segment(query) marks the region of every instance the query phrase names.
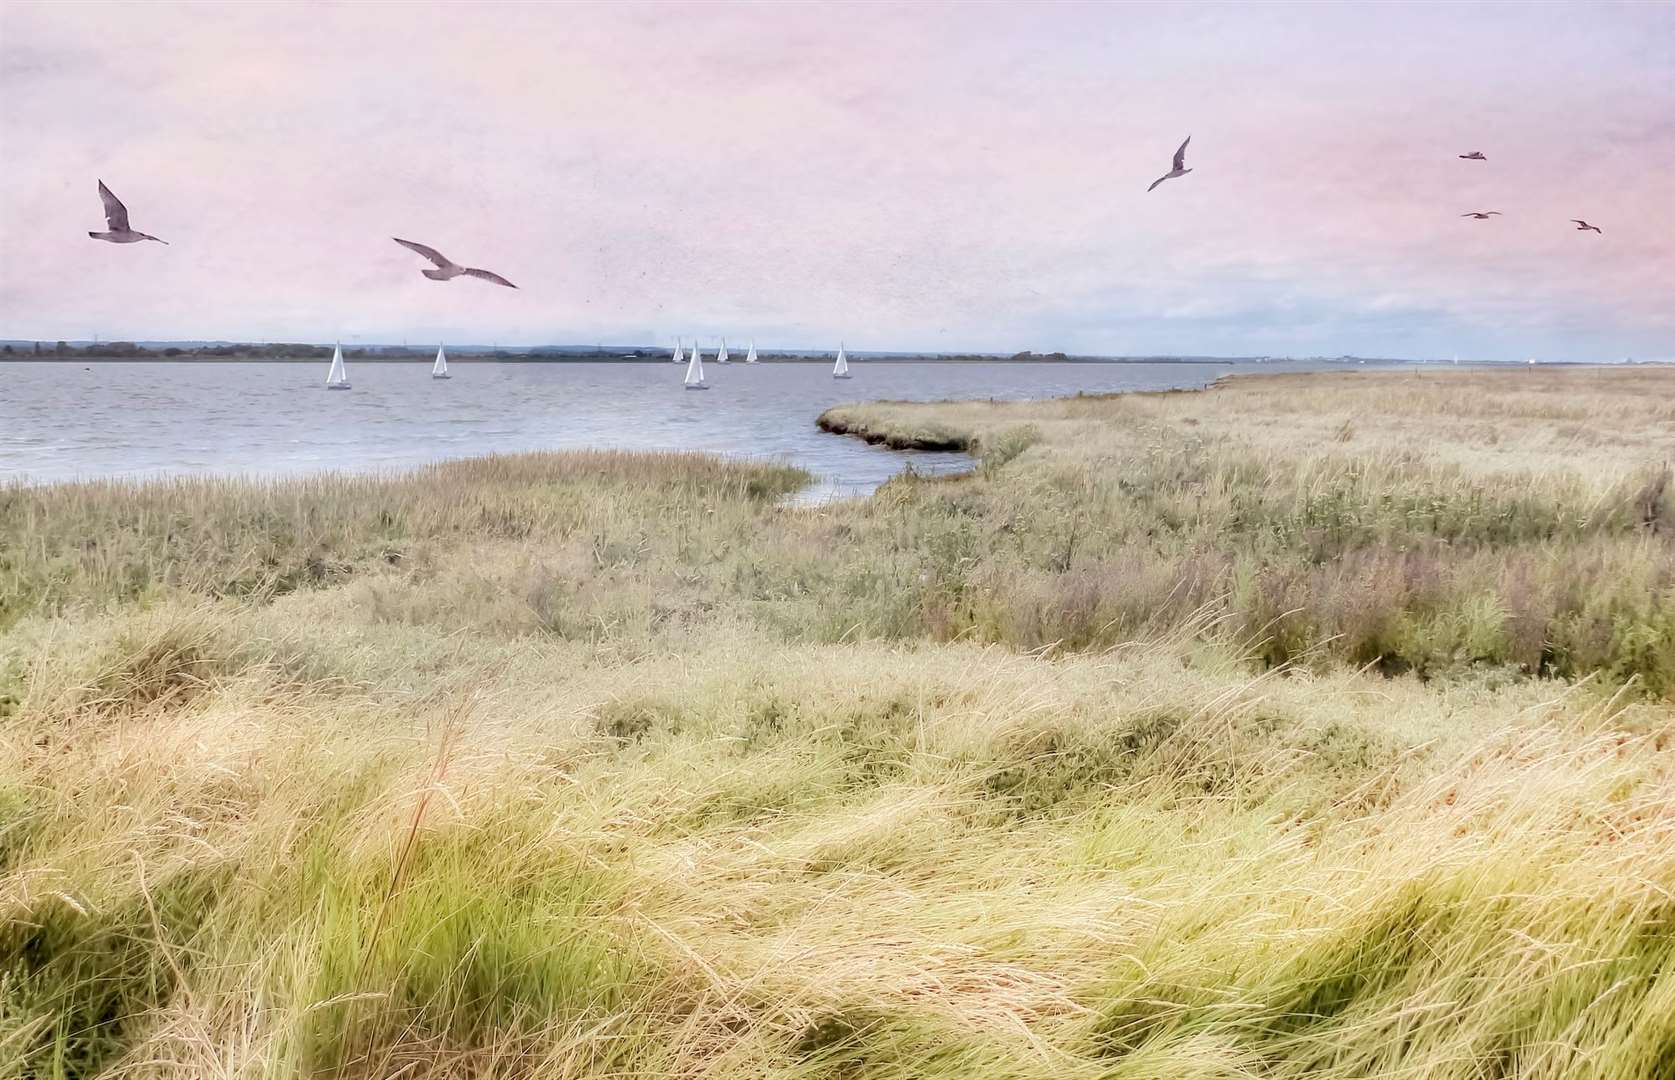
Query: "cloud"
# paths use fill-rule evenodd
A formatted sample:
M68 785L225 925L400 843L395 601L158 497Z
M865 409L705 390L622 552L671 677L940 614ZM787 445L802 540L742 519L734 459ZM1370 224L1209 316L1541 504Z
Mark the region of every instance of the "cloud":
M1378 8L927 5L7 5L0 7L0 146L0 336L556 341L752 332L765 343L1118 352L1342 352L1578 358L1670 352L1675 327L1663 296L1675 271L1674 9L1659 6ZM510 276L522 290L428 281L390 235L408 236ZM82 235L98 225L97 176L128 201L136 225L174 244L112 248ZM1146 194L1186 132L1194 174ZM1605 236L1572 234L1571 216L1600 221ZM1480 204L1506 213L1489 223L1456 216ZM1484 149L1488 163L1459 162L1464 149Z

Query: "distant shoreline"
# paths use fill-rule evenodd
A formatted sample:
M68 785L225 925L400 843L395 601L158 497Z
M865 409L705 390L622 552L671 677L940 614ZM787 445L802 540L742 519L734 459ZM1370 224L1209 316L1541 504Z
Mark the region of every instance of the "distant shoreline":
M1161 364L1232 365L1257 361L1225 358L1107 358L1023 359L989 356L938 356L851 354L867 362L912 363L986 363L1047 365L1128 364ZM319 364L329 362L328 357L118 356L39 355L20 354L0 357L0 363L77 363L85 365L131 363L232 364ZM668 365L672 362L668 356L565 355L561 356L499 356L449 353L449 364L541 364L594 363ZM404 364L431 365L434 356L402 356L356 355L345 352L346 359L357 364ZM836 352L831 355L759 358L757 364L831 364ZM748 366L742 361L730 361L723 366ZM1398 360L1368 361L1382 364L1410 362ZM1279 363L1310 361L1273 361Z
M299 341L152 340L141 342L118 340L48 341L0 337L0 362L182 362L321 363L330 361L335 346ZM1011 353L874 349L848 352L849 356L871 362L1079 364L1247 364L1338 363L1397 364L1417 362L1406 357L1314 356L1164 354L1070 354L1060 350L1019 350ZM619 363L670 363L674 359L668 346L642 344L505 346L461 343L447 346L450 362L537 363L572 362ZM358 363L431 363L436 354L434 345L366 343L342 347L345 359ZM760 349L756 363L832 363L839 350L796 348ZM736 355L731 363L745 363Z
M1028 359L987 355L848 354L867 363L908 364L1008 364L1038 366L1141 365L1184 365L1256 368L1303 364L1326 368L1413 366L1476 368L1523 368L1524 364L1512 361L1473 361L1453 365L1443 361L1388 358L1125 357L1032 357ZM84 366L115 364L326 364L331 356L220 356L182 355L100 356L17 353L0 356L0 365L77 364ZM448 354L450 365L610 364L670 365L669 355L614 356L606 354L516 355ZM357 365L432 365L433 355L359 355L346 351L346 359ZM1631 361L1546 361L1540 367L1647 367L1668 364L1663 360ZM830 365L836 352L827 355L760 357L757 365L809 364ZM730 361L725 367L748 366L742 361Z

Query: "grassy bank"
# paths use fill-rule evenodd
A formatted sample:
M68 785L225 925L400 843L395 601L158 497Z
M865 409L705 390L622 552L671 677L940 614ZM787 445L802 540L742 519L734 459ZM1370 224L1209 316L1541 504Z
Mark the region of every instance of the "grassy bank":
M539 455L456 463L401 477L12 488L0 499L0 1076L917 1077L1653 1076L1675 1067L1675 717L1667 700L1670 532L1655 476L1675 419L1655 396L1588 371L1547 387L1473 375L1421 403L1385 377L1237 382L1212 393L1000 406L867 407L874 431L934 424L968 442L982 463L967 479L895 481L872 499L801 510L781 503L797 472L683 456ZM1297 566L1325 576L1397 556L1432 560L1430 593L1360 588L1360 605L1418 650L1367 663L1327 620L1329 590L1303 591L1308 615L1268 616L1251 597ZM1523 623L1467 595L1503 600L1514 564L1540 589L1571 589L1642 645L1560 646L1562 603ZM1483 639L1540 627L1531 655L1453 646L1464 610ZM1585 448L1554 409L1620 409Z

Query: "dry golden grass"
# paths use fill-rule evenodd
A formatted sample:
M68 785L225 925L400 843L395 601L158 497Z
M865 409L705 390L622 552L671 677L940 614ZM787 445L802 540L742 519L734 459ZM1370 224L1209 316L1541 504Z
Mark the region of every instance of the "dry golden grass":
M464 655L447 633L395 628L329 635L335 598L305 593L260 609L165 607L61 635L6 728L8 982L4 1033L38 1075L412 1075L844 1076L865 1067L914 1076L1482 1075L1655 1074L1675 1034L1657 973L1674 960L1675 788L1669 711L1542 683L1439 688L1360 675L1257 677L1187 642L1058 661L969 646L795 646L732 635L680 656L599 665L589 647L554 640L479 641ZM158 643L141 678L180 686L123 703L76 694L135 642Z
M1675 368L1538 368L1509 370L1446 369L1234 376L1202 392L1171 392L1007 402L874 403L831 410L846 422L887 435L982 443L1020 425L1031 425L1057 452L1100 459L1120 457L1150 425L1187 426L1206 438L1224 438L1258 450L1291 455L1351 451L1453 466L1474 475L1571 473L1603 489L1629 475L1675 461Z
M1483 383L1461 432L1496 420L1526 465L1427 436L1432 457L1403 458L1395 419L1357 421L1347 441L1331 435L1383 375L1294 388L1319 398L1288 444L1239 443L1240 411L1277 418L1283 383L1258 380L1201 395L877 412L976 437L982 468L961 481L897 481L873 499L804 510L778 504L795 473L694 458L546 455L455 464L405 477L6 490L0 632L0 1078L290 1077L1063 1078L1656 1077L1675 1066L1675 712L1654 685L1671 650L1667 533L1635 503L1654 434L1618 443L1615 469L1557 466L1528 383ZM1355 615L1360 643L1261 613L1284 573L1314 619ZM1566 642L1577 680L1545 679L1539 655ZM1654 425L1659 405L1623 400L1620 426ZM1355 646L1430 661L1367 669ZM1589 611L1613 629L1584 654Z
M1335 442L1368 452L1416 455L1478 475L1572 472L1603 488L1637 472L1675 462L1675 368L1537 368L1510 371L1415 369L1410 371L1332 374L1317 381L1279 376L1240 378L1235 393L1212 393L1196 408L1181 400L1157 402L1160 416L1195 418L1215 434L1238 437L1264 449L1283 450Z

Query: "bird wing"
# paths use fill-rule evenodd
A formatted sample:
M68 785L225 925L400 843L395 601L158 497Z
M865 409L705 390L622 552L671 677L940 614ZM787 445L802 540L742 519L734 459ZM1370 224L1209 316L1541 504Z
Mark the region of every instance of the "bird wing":
M103 203L105 215L109 229L113 231L125 231L129 230L128 212L122 202L105 186L101 179L98 183L98 189Z
M392 237L397 243L421 255L432 262L439 268L445 269L453 265L451 261L435 249L423 244Z
M1161 177L1151 183L1147 190L1148 192L1156 188L1160 184L1166 180L1169 179L1172 174L1166 174L1165 176Z
M495 283L506 287L517 288L513 283L497 274L490 271L478 268L468 268L463 271L466 275L475 277Z
M1173 170L1178 171L1184 169L1184 156L1187 146L1190 142L1191 136L1189 135L1176 151L1173 158Z

